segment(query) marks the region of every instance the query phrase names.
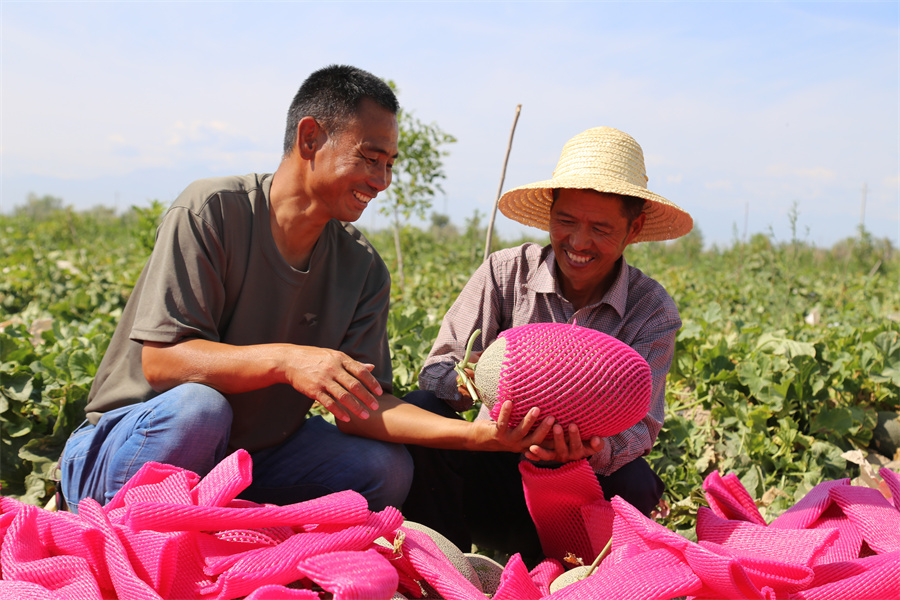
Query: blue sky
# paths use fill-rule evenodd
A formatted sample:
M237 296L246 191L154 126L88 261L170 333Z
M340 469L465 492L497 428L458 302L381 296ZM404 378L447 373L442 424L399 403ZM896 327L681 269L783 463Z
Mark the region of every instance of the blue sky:
M423 121L434 122L458 139L446 160L445 194L434 205L460 225L478 209L486 221L494 203L516 104L522 104L503 189L550 177L565 140L588 128L607 124L630 133L643 146L651 189L689 210L707 243L728 244L744 233L773 233L780 242L792 238L790 212L796 207L796 236L823 247L856 233L862 215L867 230L900 246L900 3L896 2L149 2L1 2L0 11L0 200L4 212L23 202L28 193L56 195L76 207L146 205L152 198L168 203L191 181L206 176L275 170L279 161L286 109L298 86L311 71L331 63L350 63L397 82L401 104ZM496 229L504 237L515 237L527 229L498 214ZM388 221L370 207L360 221L364 227L385 227Z

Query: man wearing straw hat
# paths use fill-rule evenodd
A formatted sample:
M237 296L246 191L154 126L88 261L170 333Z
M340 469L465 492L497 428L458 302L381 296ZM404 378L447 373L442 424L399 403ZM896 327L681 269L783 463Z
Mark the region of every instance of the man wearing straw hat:
M556 423L552 431L553 448L532 447L524 456L532 460L565 462L588 457L607 500L618 495L649 516L663 493L663 483L642 457L648 454L663 424L665 379L673 357L675 337L681 323L675 303L661 285L626 263L622 253L630 243L675 239L692 229L692 217L672 202L648 190L642 150L633 137L610 127L597 127L583 132L567 142L551 179L518 187L503 194L498 207L505 216L549 232L551 244L544 247L531 243L493 253L475 273L445 317L437 339L418 379L422 390L407 396L405 400L448 417L470 408L473 402L465 388L458 385L454 366L463 359L468 338L478 328L482 332L473 349L479 351L490 345L501 331L530 323L551 322L574 323L604 332L629 345L648 361L652 376L651 410L641 422L616 436L582 442L576 428L565 431ZM403 509L406 518L435 528L465 550L470 542L526 557L540 557L540 544L526 507L518 465L521 456L509 453L451 452L411 447L415 465L414 483Z

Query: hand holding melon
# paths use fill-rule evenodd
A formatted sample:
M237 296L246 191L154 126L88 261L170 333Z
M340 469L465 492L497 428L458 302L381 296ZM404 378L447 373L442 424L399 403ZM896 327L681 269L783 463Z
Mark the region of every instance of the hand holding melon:
M516 426L532 406L539 406L542 419L550 415L564 428L575 422L583 439L616 435L639 422L649 411L651 392L651 372L646 360L628 345L604 333L572 324L536 323L505 330L483 353L475 367L475 386L483 403L491 409L491 415L495 420L503 401L512 401L514 406L509 426Z

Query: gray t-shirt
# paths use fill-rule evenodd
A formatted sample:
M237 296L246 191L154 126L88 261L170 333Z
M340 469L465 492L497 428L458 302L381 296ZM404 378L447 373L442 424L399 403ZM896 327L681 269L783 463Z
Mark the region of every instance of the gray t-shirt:
M375 364L373 374L387 393L391 391L392 374L386 328L390 289L390 273L373 247L353 225L331 220L314 247L307 272L297 271L283 260L272 236L269 217L269 196L272 174L207 179L192 183L174 202L162 219L153 253L140 276L96 376L86 407L89 419L95 423L103 412L157 396L144 378L141 365L142 341L171 343L188 338L198 338L240 346L267 343L287 343L337 349L362 362ZM229 446L253 451L280 443L302 423L313 401L287 385L281 384L254 391L227 396L235 414Z

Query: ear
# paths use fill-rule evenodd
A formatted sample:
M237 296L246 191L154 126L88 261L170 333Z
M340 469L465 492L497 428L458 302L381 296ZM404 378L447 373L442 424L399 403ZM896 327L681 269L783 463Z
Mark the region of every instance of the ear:
M638 235L642 230L646 219L646 213L642 211L638 216L631 224L627 238L627 244L631 244Z
M296 150L301 157L307 160L311 160L321 145L322 141L320 138L325 132L313 117L307 116L299 120L296 141Z

